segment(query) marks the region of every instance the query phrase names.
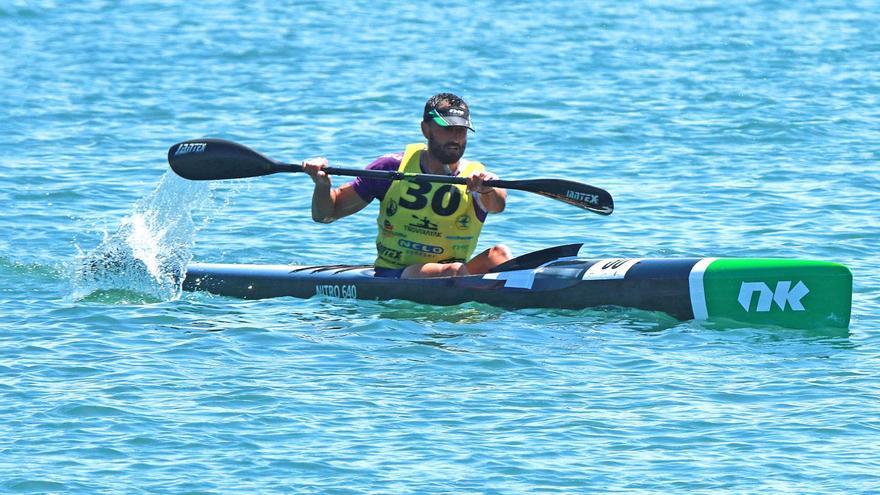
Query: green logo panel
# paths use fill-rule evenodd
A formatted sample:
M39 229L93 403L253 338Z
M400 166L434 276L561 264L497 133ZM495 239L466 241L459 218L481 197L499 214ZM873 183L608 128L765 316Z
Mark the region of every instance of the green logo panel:
M848 268L842 264L818 261L775 259L718 259L709 265L704 275L704 290L709 318L728 318L748 323L776 325L795 328L848 327L851 309L852 289L852 275Z

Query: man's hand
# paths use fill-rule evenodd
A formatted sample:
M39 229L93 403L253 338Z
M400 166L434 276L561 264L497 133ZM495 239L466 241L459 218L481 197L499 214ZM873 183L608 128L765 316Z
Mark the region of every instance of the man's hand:
M329 175L325 172L322 169L328 166L328 160L323 157L313 157L302 162L303 172L309 175L317 187L329 189L331 185L331 180Z
M499 179L496 175L486 171L482 171L472 175L467 178L467 191L478 193L478 202L487 213L497 213L503 211L506 205L506 190L501 188L496 188L484 185L485 181Z
M496 175L486 171L481 171L472 175L467 178L467 188L468 192L476 192L480 194L488 194L494 191L493 187L483 185L483 182L489 180L497 180L498 178Z

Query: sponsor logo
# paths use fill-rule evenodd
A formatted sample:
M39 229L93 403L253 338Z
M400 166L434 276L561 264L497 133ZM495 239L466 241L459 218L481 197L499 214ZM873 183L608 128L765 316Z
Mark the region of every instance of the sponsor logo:
M467 230L469 226L470 222L470 217L466 214L461 214L455 221L456 226L460 230Z
M599 199L598 195L569 190L566 193L566 197L577 201L582 203L599 204Z
M357 299L357 291L356 286L352 284L352 285L315 285L316 295L339 298L350 299Z
M437 230L437 224L431 222L429 217L418 217L416 214L411 216L416 219L419 223L414 223L408 224L418 228L435 231Z
M447 239L454 240L464 240L468 241L473 239L473 236L446 236Z
M453 250L456 251L463 251L467 252L470 248L470 244L469 243L467 244L457 244L453 245Z
M395 235L393 226L388 220L384 220L382 227L381 232L382 237L392 237Z
M753 294L758 293L757 303L754 308L754 312L769 312L774 301L783 312L788 307L793 311L806 311L800 300L811 291L802 281L798 281L792 288L792 281L778 281L774 291L764 282L742 282L737 300L746 312L752 312Z
M421 217L414 215L411 216L418 221L409 224L405 226L405 231L412 232L422 235L436 237L441 237L441 235L438 231L438 225L430 221L429 217Z
M192 153L203 153L206 149L207 143L181 143L175 152L175 156L180 155Z
M398 205L396 201L394 200L390 200L385 210L386 216L391 217L395 215L398 209Z
M382 227L381 232L382 237L388 238L393 237L405 237L405 234L402 232L395 232L393 224L384 219Z
M401 239L398 241L398 245L403 248L423 253L434 254L442 254L445 249L439 246L435 246L413 242L405 239Z
M378 243L376 245L378 253L380 257L392 260L399 260L402 254L402 251L395 250L387 247L382 244Z

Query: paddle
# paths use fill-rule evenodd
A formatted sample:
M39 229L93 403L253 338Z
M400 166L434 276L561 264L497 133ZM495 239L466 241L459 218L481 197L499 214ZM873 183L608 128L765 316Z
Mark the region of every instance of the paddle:
M563 258L576 256L584 243L577 243L552 247L525 254L507 261L490 269L488 273L495 273L508 271L525 270L537 268L546 263Z
M269 158L243 145L220 139L207 138L186 141L173 145L168 151L168 161L174 172L184 178L191 180L217 180L255 177L284 172L303 172L300 164L285 164ZM542 195L603 215L610 215L613 210L613 199L607 191L593 186L563 179L534 179L530 180L490 180L483 182L487 186L526 191ZM374 179L457 184L467 184L467 178L439 175L402 173L397 171L354 169L327 167L323 171L332 175L361 177Z

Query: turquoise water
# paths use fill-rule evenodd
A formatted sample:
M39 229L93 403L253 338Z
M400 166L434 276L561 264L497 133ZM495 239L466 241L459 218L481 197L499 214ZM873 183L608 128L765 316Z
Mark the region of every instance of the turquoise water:
M665 2L515 3L454 1L440 8L413 2L58 2L49 0L0 3L0 147L4 172L0 178L0 493L433 493L880 493L880 338L878 254L880 243L880 5L876 2ZM467 151L505 178L568 176L610 190L618 208L603 218L536 195L512 192L506 212L488 221L480 247L503 241L517 252L582 241L584 256L743 256L812 258L843 262L854 271L853 318L848 334L678 322L664 315L624 310L507 312L480 305L443 308L400 302L355 302L324 299L245 301L178 292L174 276L188 261L308 263L371 262L376 207L328 226L310 222L310 180L293 174L214 184L192 184L168 174L165 152L175 142L204 135L233 139L286 162L324 154L336 165L356 167L420 139L418 123L425 98L443 89L460 93L470 102L476 127ZM120 273L84 277L77 268L111 251L133 261Z

